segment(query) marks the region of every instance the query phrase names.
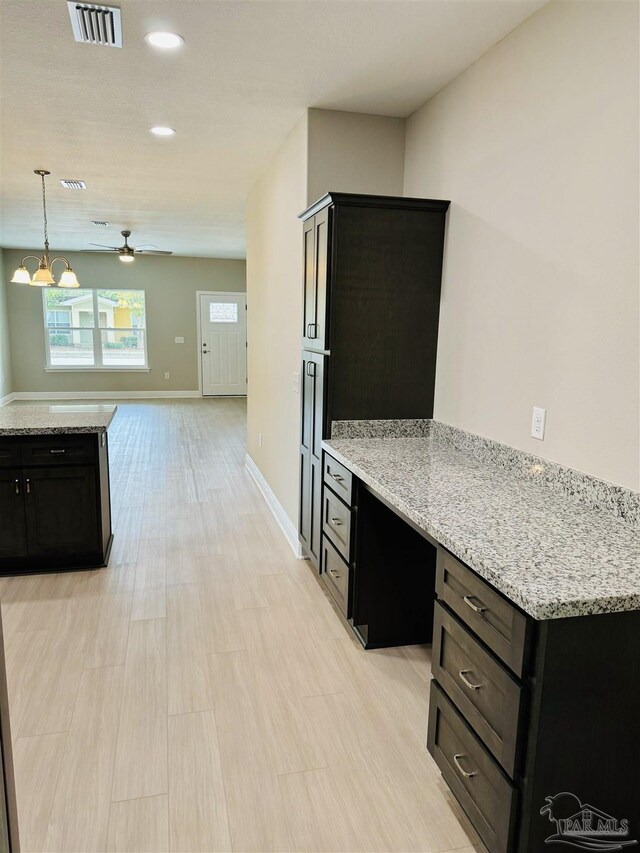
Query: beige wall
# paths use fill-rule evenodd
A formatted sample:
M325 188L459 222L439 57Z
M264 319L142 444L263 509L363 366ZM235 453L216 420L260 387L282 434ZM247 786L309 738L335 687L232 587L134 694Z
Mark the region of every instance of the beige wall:
M247 267L249 366L248 425L248 450L293 523L297 525L298 507L299 436L300 396L293 388L293 374L300 371L302 293L302 227L296 216L308 205L329 191L401 194L404 151L404 121L399 119L311 109L298 122L264 175L250 193L247 206ZM258 433L263 435L261 448L258 442Z
M45 354L41 289L22 285L7 284L11 337L11 361L13 366L14 392L129 391L185 391L198 389L198 366L196 304L196 290L245 291L245 261L178 257L139 256L133 264L123 265L114 255L66 253L83 287L98 288L144 289L147 315L149 372L44 372ZM4 249L5 274L8 278L27 250ZM184 336L185 344L174 344L175 336ZM164 380L164 372L170 372L170 380Z
M452 199L446 247L438 357L435 417L444 421L632 488L640 487L638 191L638 4L614 2L553 2L538 12L415 113L407 122L404 194ZM545 442L529 437L532 405L548 408Z
M248 311L248 451L293 522L297 524L299 428L300 397L293 388L293 374L300 371L300 332L302 303L300 285L302 258L299 222L295 216L306 207L307 189L307 118L305 114L295 126L265 173L250 193L247 204L247 289ZM261 448L258 439L259 432L263 435Z
M0 248L0 400L9 394L13 391L12 374L10 351L9 326L8 315L7 292L9 285L5 276L6 272L6 267L4 263L4 252Z
M312 203L328 191L359 193L374 193L386 195L402 195L403 187L405 133L405 119L330 110L310 109L308 113L308 202Z

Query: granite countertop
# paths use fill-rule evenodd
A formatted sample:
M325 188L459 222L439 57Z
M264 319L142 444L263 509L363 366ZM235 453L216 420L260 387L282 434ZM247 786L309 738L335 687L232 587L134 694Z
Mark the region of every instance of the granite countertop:
M640 527L608 511L573 501L543 482L529 479L457 447L444 435L427 431L426 435L415 437L336 438L323 442L323 447L366 484L535 619L547 619L640 609Z
M101 433L106 431L117 410L117 405L91 404L61 404L59 405L10 405L0 408L0 436L13 436L50 434Z

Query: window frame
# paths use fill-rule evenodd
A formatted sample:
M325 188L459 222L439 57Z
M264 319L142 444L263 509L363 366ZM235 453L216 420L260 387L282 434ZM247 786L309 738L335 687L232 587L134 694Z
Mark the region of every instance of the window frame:
M42 288L43 322L45 341L45 372L150 372L148 358L146 312L146 291L139 288L121 288L122 293L134 291L143 294L145 324L141 326L120 329L100 326L100 317L98 288L80 288L91 291L92 297L92 304L93 326L77 327L70 325L62 329L49 325L47 316L49 311L46 300L46 295L50 288ZM90 331L92 335L92 344L94 363L90 365L57 365L51 363L50 332L59 330L70 333L77 331ZM105 365L103 359L102 333L111 331L126 332L143 332L144 365ZM70 299L74 294L68 291ZM73 315L70 311L70 321Z

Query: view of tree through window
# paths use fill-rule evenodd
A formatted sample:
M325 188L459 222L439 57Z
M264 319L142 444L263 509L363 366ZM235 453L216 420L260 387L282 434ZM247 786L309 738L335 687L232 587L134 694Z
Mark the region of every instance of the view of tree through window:
M47 366L57 368L97 368L116 369L147 367L146 342L145 294L142 290L106 290L45 288L43 292L43 307L46 342Z

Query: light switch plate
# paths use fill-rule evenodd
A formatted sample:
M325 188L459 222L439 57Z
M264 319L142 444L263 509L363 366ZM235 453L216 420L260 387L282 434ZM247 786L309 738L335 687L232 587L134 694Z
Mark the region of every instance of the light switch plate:
M292 383L293 389L295 393L299 393L300 387L300 375L298 372L294 372L292 376Z
M531 430L531 437L541 440L544 440L546 417L546 409L539 407L533 407Z
M184 344L185 340L184 336L176 336L174 340L176 344Z

